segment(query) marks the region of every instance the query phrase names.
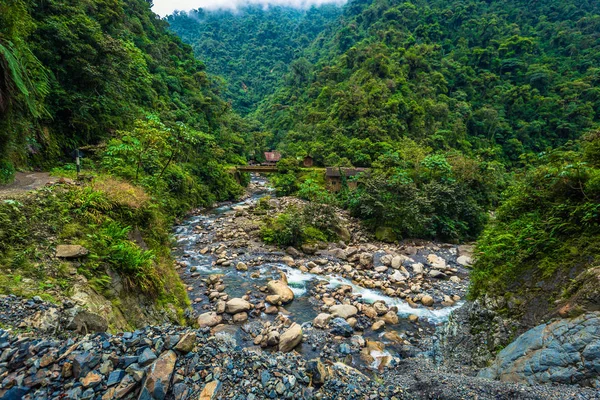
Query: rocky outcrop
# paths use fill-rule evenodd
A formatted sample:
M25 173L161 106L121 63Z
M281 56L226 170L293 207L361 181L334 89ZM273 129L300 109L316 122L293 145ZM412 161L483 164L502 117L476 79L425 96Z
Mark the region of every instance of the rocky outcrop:
M479 369L487 366L489 361L494 358L498 349L509 343L513 337L513 331L518 328L517 322L503 318L480 301L466 303L452 314L446 324L438 328L436 337L440 339L434 344L435 354L438 361L452 368L456 367Z
M505 348L500 351L492 365L479 373L479 377L531 384L549 383L577 384L600 388L600 312L595 312L582 315L573 319L563 319L540 325L526 332Z

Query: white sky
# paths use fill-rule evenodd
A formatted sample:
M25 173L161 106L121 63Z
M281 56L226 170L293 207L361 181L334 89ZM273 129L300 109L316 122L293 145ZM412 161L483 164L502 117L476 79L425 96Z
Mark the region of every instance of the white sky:
M282 5L291 6L299 8L304 8L316 5L328 3L343 4L347 0L154 0L153 11L163 17L171 13L175 10L189 11L190 10L200 8L211 10L218 9L235 9L240 6L251 4L261 4L265 6L272 5Z

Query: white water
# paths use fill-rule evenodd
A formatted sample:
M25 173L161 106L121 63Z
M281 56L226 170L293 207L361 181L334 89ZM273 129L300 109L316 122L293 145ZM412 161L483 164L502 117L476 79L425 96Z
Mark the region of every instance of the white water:
M412 314L428 320L430 323L438 323L445 322L453 311L461 306L464 302L458 302L454 306L431 310L423 307L415 308L411 307L407 302L401 299L387 296L376 290L364 288L354 284L350 280L337 276L316 275L285 266L279 266L280 269L285 272L289 285L296 295L300 296L306 292L306 283L314 279L329 281L328 287L335 288L343 285L347 285L351 286L354 294L360 294L363 300L367 303L372 303L379 300L383 301L389 306L396 306L398 309L398 315L402 317L406 317Z

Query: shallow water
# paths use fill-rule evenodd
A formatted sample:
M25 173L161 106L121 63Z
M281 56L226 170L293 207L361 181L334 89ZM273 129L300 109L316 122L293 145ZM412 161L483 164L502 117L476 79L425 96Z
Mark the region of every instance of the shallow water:
M258 294L260 286L265 286L269 280L279 278L281 272L285 273L290 287L295 295L295 299L284 307L294 321L301 324L311 322L320 313L320 303L310 295L311 290L320 282L327 281L327 286L332 289L342 285L350 285L353 289L353 294L359 294L365 303L372 303L381 299L389 306L397 306L400 323L394 327L386 326L383 332L374 332L369 329L363 334L366 339L380 340L385 332L396 331L400 333L413 332L420 334L414 324L408 322L405 318L411 314L419 316L420 320L435 324L443 323L454 309L463 304L458 302L455 306L432 310L423 307L414 309L405 301L399 298L386 296L379 290L363 288L340 276L317 275L301 271L278 262L266 262L245 272L237 271L234 264L226 267L215 265L216 257L208 252L202 255L199 249L209 241L211 247L218 246L220 242L212 242L212 238L215 234L213 228L221 216L234 212L234 208L255 203L262 197L271 195L272 191L266 185L266 180L253 178L253 183L261 185L261 189L248 198L236 203L225 204L188 218L175 228L176 247L174 253L177 260L185 264L185 268L181 270L181 276L188 287L192 289L188 292L194 310L199 314L211 310L212 306L205 294L206 290L202 280L213 274L223 274L224 291L231 297L241 297L249 293ZM259 249L251 253L241 249L236 249L239 255L238 259L243 261L260 257L267 259L277 259L285 254L281 252L264 252ZM231 332L241 345L249 347L253 345L248 336L235 326L223 328L227 332ZM304 343L299 350L307 357L313 357L316 352ZM260 320L273 320L276 316L261 314ZM261 276L254 278L250 275L258 270ZM203 227L198 234L196 227ZM386 352L381 356L390 355Z

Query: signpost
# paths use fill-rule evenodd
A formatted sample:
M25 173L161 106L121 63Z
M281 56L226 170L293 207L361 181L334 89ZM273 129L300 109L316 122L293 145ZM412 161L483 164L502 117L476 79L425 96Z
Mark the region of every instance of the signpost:
M76 148L71 154L75 159L76 168L77 176L78 180L80 175L81 169L81 158L85 157L84 156L82 152L81 152L79 148Z
M80 158L80 154L79 149L76 149L75 152L76 162L77 176L79 179L80 169L81 171Z

